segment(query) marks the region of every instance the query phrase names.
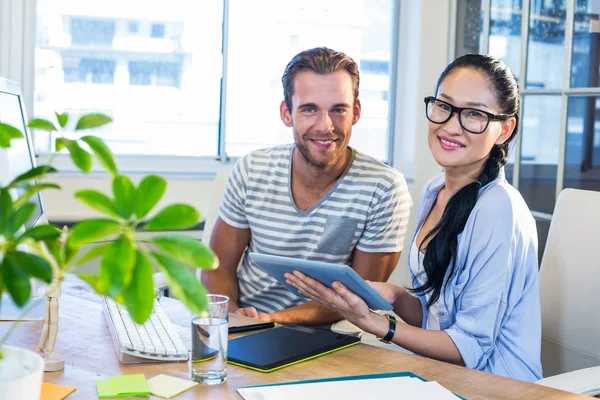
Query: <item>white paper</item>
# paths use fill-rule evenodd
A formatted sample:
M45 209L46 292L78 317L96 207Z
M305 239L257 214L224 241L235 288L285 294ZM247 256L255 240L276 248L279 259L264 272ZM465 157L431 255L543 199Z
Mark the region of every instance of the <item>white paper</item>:
M282 399L291 400L309 399L313 400L324 399L335 399L356 400L388 398L391 394L393 398L414 399L457 400L456 396L436 382L424 382L419 379L410 377L394 377L392 378L381 378L326 382L310 383L302 383L278 386L271 386L243 388L238 389L239 394L246 400L278 400Z

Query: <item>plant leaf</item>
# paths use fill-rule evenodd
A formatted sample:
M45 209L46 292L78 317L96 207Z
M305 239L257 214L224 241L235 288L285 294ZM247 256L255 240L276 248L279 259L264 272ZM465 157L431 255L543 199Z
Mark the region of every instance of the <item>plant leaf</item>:
M164 208L149 220L143 228L145 230L165 230L184 229L192 227L198 222L200 215L194 207L184 204L173 204Z
M30 238L37 241L56 240L60 237L61 231L55 227L51 225L37 225L28 230L20 236L20 240L27 238Z
M11 213L13 204L12 199L7 188L0 188L0 227L4 227Z
M15 259L22 269L28 273L29 275L39 279L47 283L51 283L53 276L51 266L48 261L38 255L17 251L13 253Z
M9 216L7 220L6 224L4 228L4 234L8 237L12 237L32 216L36 209L36 204L28 203L12 212Z
M42 183L38 184L27 186L27 191L16 200L13 207L19 207L26 203L28 199L37 193L43 190L48 189L62 189L59 185L52 183Z
M134 322L142 325L149 317L153 308L155 295L154 293L153 270L150 262L143 253L137 251L135 258L135 265L133 271L133 275L130 284L123 293L126 306Z
M169 288L177 299L181 301L193 312L200 315L205 315L208 309L207 296L206 290L191 272L174 259L166 255L155 252L151 253L158 262L159 269L165 274Z
M104 114L96 113L90 113L81 117L78 121L75 128L76 131L81 130L90 129L100 127L109 123L112 122L112 118Z
M93 242L111 235L117 234L123 232L123 225L116 221L108 219L90 219L78 223L71 231L69 238L69 245L73 247L81 247L81 245Z
M8 148L11 146L10 141L13 139L18 139L24 137L23 133L18 129L8 124L0 123L0 147Z
M77 141L73 140L66 140L65 144L75 165L82 171L88 173L90 172L92 164L92 158L91 154L86 151L81 147Z
M59 268L62 267L64 263L62 262L61 251L60 243L58 239L45 239L44 242L49 252L56 261L59 266Z
M27 125L29 128L53 132L53 131L57 131L57 130L55 126L52 122L45 119L37 118L33 118L35 119L31 119Z
M120 218L121 216L118 209L110 198L104 194L100 192L93 190L82 190L75 193L75 197L77 198L89 206L105 214L115 217Z
M103 290L99 283L99 279L98 276L91 274L78 274L79 279L80 278L87 283L99 294L104 295L106 294Z
M135 264L135 248L132 242L125 236L121 236L109 246L105 253L100 265L99 276L99 284L108 295L113 297L119 294L130 284L133 273L133 268Z
M90 261L103 255L104 255L108 248L112 243L104 243L95 246L91 249L76 262L77 267L78 266Z
M55 139L55 147L57 152L61 151L62 149L66 147L68 141L70 141L71 140L61 137Z
M131 217L135 205L136 197L136 189L129 177L122 175L118 175L113 180L113 192L115 199L115 204L119 211L121 216L127 220Z
M153 238L152 241L163 250L167 252L176 259L192 267L207 269L213 269L218 266L218 262L214 253L200 241L186 236L174 234L169 234Z
M8 186L10 188L15 187L17 183L33 180L39 180L47 174L59 172L55 168L48 165L42 165L31 169L28 171L16 177Z
M159 176L154 175L150 175L143 178L137 190L136 210L136 216L140 219L146 216L158 202L162 197L166 189L167 184L166 180Z
M31 291L31 287L28 275L27 274L16 261L13 253L7 253L3 261L2 270L4 283L13 300L19 307L23 307L30 297Z
M62 129L63 128L65 127L67 123L69 118L68 114L65 113L59 114L55 112L56 117L58 122Z
M95 136L84 136L79 139L88 144L91 149L100 163L111 175L118 175L118 170L112 153L108 147L103 140Z

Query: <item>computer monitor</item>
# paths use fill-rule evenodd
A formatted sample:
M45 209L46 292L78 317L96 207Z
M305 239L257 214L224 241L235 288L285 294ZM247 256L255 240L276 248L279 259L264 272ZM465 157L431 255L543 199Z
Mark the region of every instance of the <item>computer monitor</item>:
M11 139L11 148L0 148L0 185L5 186L20 174L36 166L32 139L27 126L27 120L22 93L18 84L14 82L0 77L0 122L11 125L19 129L24 135L24 139ZM39 193L31 197L29 201L36 205L36 211L30 220L24 225L29 228L35 225L47 223L41 194ZM0 320L13 320L20 316L22 310L18 309L5 293L0 304ZM25 319L43 319L43 301L40 307L36 307L28 313ZM10 192L14 200L24 193L24 189L19 188ZM38 281L32 280L32 295L36 296L40 285Z
M27 127L27 119L22 94L18 84L4 78L0 78L0 122L14 126L24 133L24 139L12 139L10 149L2 149L0 156L0 184L5 185L9 183L12 179L35 166L35 156L32 139L29 131ZM44 212L41 194L39 193L31 197L30 201L36 205L36 211L31 219L25 224L28 229L38 223L47 223ZM26 191L23 189L17 189L17 192L12 194L20 196Z

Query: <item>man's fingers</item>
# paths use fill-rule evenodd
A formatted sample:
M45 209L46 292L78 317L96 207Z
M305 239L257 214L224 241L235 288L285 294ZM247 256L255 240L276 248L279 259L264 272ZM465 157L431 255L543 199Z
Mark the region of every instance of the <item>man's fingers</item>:
M248 307L246 308L240 308L235 311L234 314L242 316L244 316L252 318L258 318L258 314L257 310L253 307Z

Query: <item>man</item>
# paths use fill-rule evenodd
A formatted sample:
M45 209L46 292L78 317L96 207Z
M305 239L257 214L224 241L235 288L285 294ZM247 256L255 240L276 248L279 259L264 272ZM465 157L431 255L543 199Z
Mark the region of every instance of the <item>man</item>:
M345 54L325 48L315 48L298 53L287 66L283 76L284 98L280 107L280 116L286 126L293 128L294 144L255 151L240 159L232 170L211 238L210 246L219 258L221 267L213 271L203 272L202 280L210 292L228 295L230 299L230 311L267 321L319 325L331 323L342 318L324 306L293 294L254 264L245 251L338 263L348 264L364 278L373 281L386 281L398 263L412 203L403 174L349 147L352 127L360 119L361 105L358 97L359 77L357 64ZM243 256L242 266L236 269Z

